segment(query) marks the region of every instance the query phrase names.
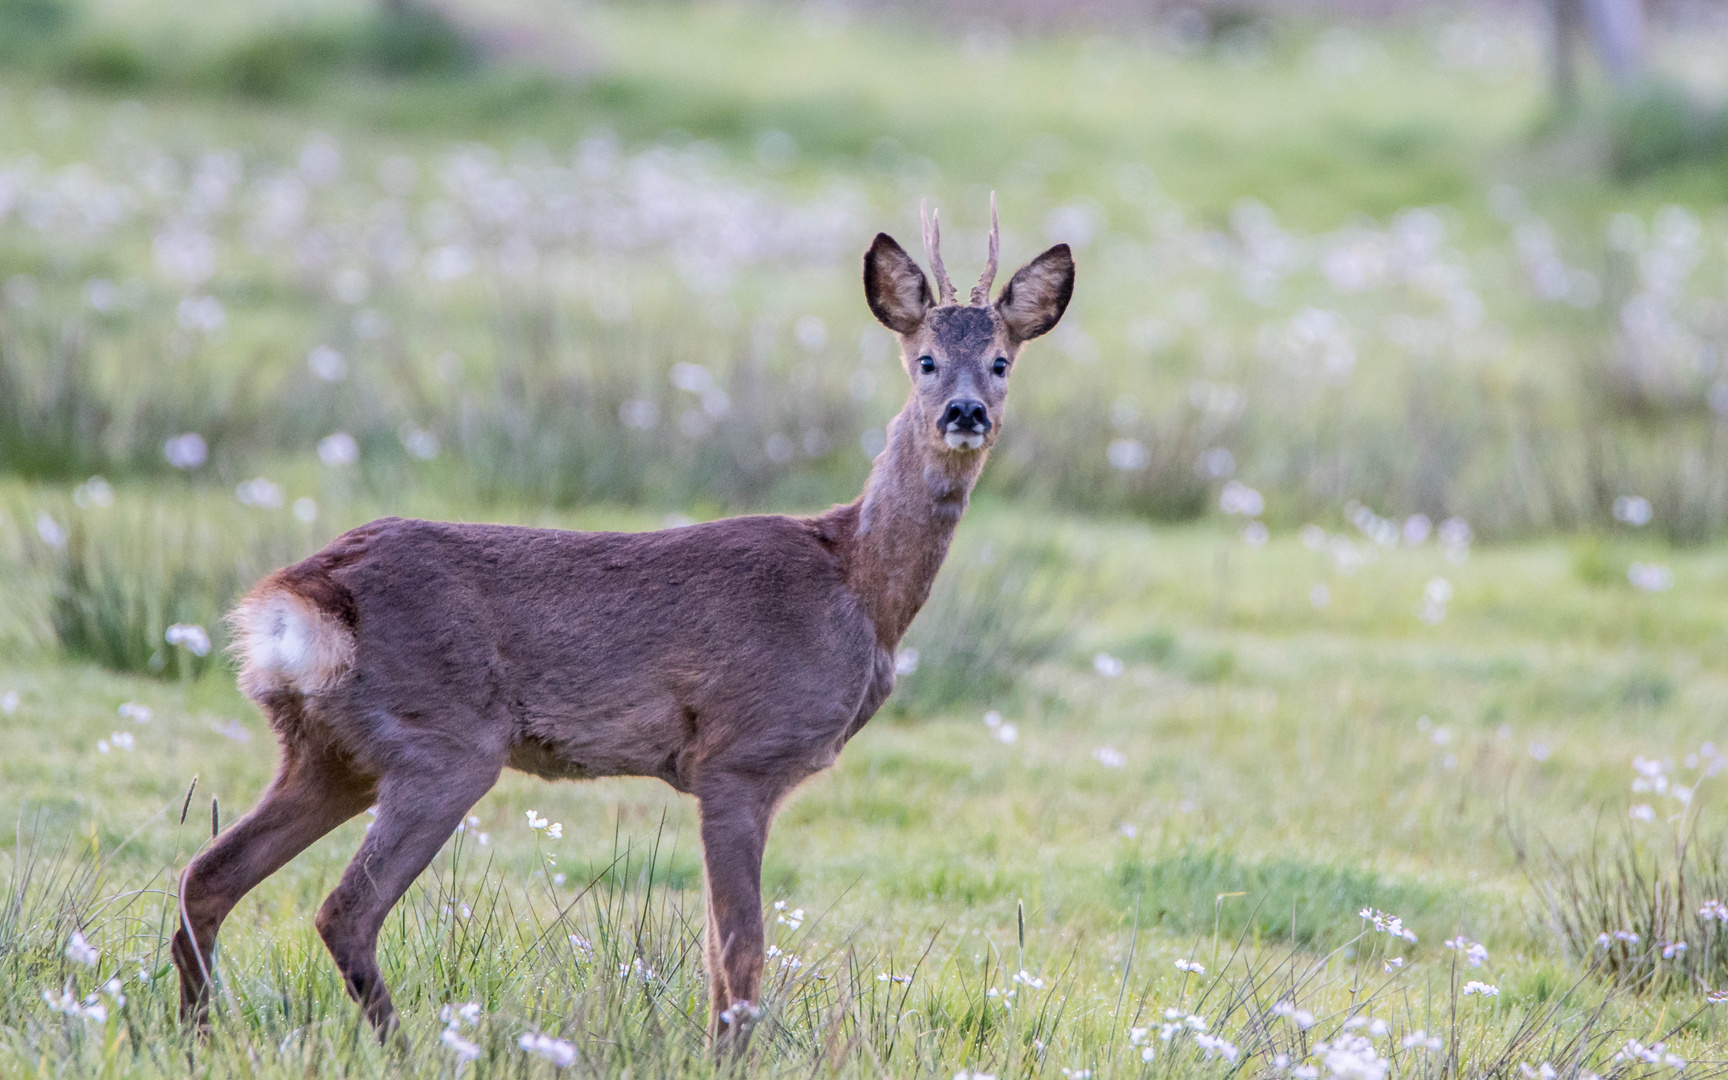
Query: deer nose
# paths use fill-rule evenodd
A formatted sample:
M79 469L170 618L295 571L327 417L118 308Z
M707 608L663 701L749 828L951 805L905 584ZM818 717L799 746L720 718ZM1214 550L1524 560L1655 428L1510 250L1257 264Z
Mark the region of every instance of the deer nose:
M986 406L976 399L958 398L948 402L939 425L940 429L945 432L951 431L984 433L989 431L991 424Z

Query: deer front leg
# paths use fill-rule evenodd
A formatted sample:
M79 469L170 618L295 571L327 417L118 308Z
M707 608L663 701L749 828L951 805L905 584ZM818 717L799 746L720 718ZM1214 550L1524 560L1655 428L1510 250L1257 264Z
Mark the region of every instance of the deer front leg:
M709 1032L711 1040L717 1035L720 1015L729 1007L731 997L727 994L722 955L720 933L716 923L714 903L710 875L704 872L704 900L705 928L704 943L705 969L709 977L710 1005Z
M711 984L711 1012L709 1030L717 1053L741 1052L759 1010L765 939L761 903L761 865L773 800L752 789L751 781L734 778L728 783L716 785L701 798L701 831L704 851L707 903L707 950Z
M469 809L491 788L501 772L502 761L451 761L443 768L429 770L435 781L417 769L413 774L385 777L379 789L379 815L340 882L317 913L316 926L343 977L346 987L382 1040L396 1030L395 1011L376 959L376 938L390 910L441 849Z

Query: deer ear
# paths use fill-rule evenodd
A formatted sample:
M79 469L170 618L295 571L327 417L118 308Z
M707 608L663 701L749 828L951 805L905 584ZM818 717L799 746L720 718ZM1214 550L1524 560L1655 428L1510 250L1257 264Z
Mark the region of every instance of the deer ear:
M1071 299L1075 276L1075 266L1068 244L1059 244L1044 252L1016 272L998 296L996 307L1015 340L1023 342L1045 334L1057 324Z
M867 302L874 316L888 328L900 334L908 334L917 329L934 300L925 273L896 241L885 233L879 233L864 255L863 280Z

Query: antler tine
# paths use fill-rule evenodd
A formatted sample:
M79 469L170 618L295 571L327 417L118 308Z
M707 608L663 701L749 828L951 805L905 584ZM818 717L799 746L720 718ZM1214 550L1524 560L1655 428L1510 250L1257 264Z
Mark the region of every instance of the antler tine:
M997 216L996 197L993 191L990 197L991 219L991 228L989 233L987 259L985 267L977 285L971 291L970 300L972 305L979 306L988 304L990 291L998 268L999 242L999 226Z
M939 222L939 210L925 215L925 203L921 199L920 210L924 244L929 262L938 287L938 304L953 304L956 298L956 290L947 275L939 250L940 235Z

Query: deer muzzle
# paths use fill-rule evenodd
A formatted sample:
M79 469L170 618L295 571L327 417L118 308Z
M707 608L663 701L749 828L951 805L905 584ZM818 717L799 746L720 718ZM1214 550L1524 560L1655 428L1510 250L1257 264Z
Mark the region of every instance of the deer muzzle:
M982 402L971 398L956 398L948 402L938 423L938 428L949 448L975 450L981 448L992 425L987 408Z

